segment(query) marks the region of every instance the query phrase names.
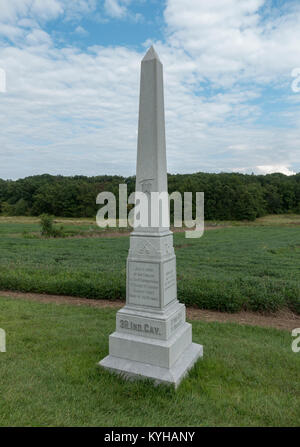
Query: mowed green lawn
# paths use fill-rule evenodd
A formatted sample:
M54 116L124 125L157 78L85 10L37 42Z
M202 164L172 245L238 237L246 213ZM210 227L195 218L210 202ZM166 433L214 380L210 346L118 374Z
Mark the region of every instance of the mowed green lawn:
M237 311L243 309L258 311L275 311L286 306L300 314L300 216L269 216L249 225L241 224L228 228L220 228L206 231L201 239L186 239L183 233L173 235L177 259L178 291L179 299L189 305L194 305L203 308L227 311ZM81 233L80 237L53 239L37 238L39 227L37 221L31 218L25 219L2 218L0 222L0 289L6 289L32 292L71 295L99 299L125 299L125 272L129 243L129 236L113 237L87 237L97 229L91 220L83 219L76 220L66 219L63 224L68 233L75 235Z
M96 363L108 354L108 337L115 327L115 310L39 303L0 297L0 326L7 331L7 353L0 353L0 426L300 426L300 354L293 353L291 349L292 338L290 332L231 324L193 322L193 341L204 344L204 359L199 361L176 391L166 386L154 387L150 382L127 382L97 367Z

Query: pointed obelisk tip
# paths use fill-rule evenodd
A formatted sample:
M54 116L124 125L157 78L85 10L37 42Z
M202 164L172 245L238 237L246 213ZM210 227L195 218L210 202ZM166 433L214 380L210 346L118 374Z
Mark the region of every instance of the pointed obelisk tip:
M159 61L161 61L160 60L153 46L154 45L152 45L147 52L144 57L142 61L142 62L151 60L155 59Z

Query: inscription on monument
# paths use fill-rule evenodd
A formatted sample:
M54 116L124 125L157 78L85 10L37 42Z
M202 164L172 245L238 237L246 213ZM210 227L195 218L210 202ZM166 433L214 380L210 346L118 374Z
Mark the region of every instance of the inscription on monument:
M172 333L182 325L185 321L185 315L184 311L182 311L176 315L171 321L171 333Z
M147 334L157 335L161 335L160 332L159 327L156 327L151 325L147 323L142 324L133 322L128 320L120 320L120 327L123 329L139 332L143 332Z
M129 293L128 300L130 304L140 305L145 306L160 307L159 284L159 264L142 262L129 261L128 265Z
M176 298L176 263L175 259L172 259L164 264L164 293L165 291L164 298L164 305L166 305Z

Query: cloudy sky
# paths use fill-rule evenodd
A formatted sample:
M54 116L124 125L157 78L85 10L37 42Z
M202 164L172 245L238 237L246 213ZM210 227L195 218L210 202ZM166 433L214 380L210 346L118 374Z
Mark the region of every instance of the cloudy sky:
M246 173L282 172L289 175L300 170L300 0L33 0L0 0L0 178L17 178L44 173L71 175L81 174L88 175L114 174L131 175L135 174L140 61L148 47L153 43L164 65L168 171L172 173L232 171ZM4 93L4 72L6 76L6 89Z

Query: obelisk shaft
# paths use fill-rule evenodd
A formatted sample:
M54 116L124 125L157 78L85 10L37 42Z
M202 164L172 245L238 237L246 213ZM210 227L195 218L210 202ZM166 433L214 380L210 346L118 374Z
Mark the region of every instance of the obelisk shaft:
M150 192L160 193L168 191L167 182L166 148L165 129L164 97L163 78L163 67L153 47L150 47L141 64L140 94L139 113L138 142L136 180L136 191L147 193L150 202ZM169 209L166 205L161 213L169 213ZM152 210L149 206L149 214Z

